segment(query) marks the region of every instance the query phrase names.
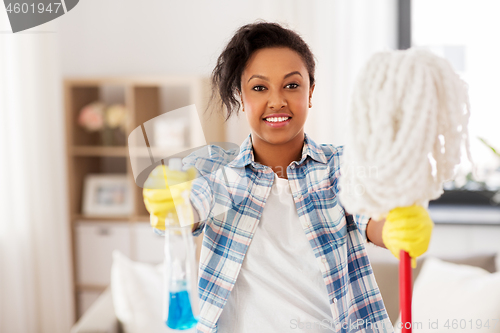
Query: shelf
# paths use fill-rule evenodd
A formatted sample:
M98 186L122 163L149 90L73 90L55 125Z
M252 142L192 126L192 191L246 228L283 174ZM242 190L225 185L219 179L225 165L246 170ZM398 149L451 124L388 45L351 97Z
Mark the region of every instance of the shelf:
M141 216L136 216L132 219L136 222L140 222L140 223L144 222L146 223L150 223L150 216L148 215L139 215Z
M152 156L156 158L160 156L163 157L176 156L176 157L180 156L185 155L187 156L186 151L189 151L197 147L192 147L186 146L188 147L165 148L158 147L142 148L139 147L135 148L127 148L127 153L135 157L148 157Z
M76 287L78 292L85 291L103 291L109 286L101 285L93 285L77 284Z
M219 113L209 116L205 112L211 91L209 78L198 76L128 76L124 77L79 77L65 78L64 83L66 139L69 212L68 217L71 233L75 304L75 316L79 318L80 292L101 292L107 287L104 278L110 271L112 260L110 254L116 248L131 258L141 258L151 261L159 252L152 246L144 246L144 242L148 243L152 239L145 237L141 246L138 230L143 230L146 236L151 236L150 218L144 204L141 187L137 185L147 172L163 160L166 165L171 157L183 158L208 143L225 143L224 117ZM88 176L101 174L126 175L130 183L133 198L131 213L125 210L116 212L124 215L100 216L83 215L83 199L85 183ZM128 120L124 135L116 136L120 146L104 146L101 132L89 132L80 125L78 120L83 107L98 100L106 105L118 103L125 105ZM188 109L180 116L187 119L190 126L186 133L184 142L187 147L173 147L165 148L163 130L159 140L154 135L156 130L147 131L152 119L164 114L194 104L196 109ZM200 254L202 237L197 238L197 259ZM141 131L136 131L139 137L130 136L138 126ZM164 243L159 240L161 249ZM196 125L199 118L200 126Z
M128 150L126 146L103 147L87 146L74 146L72 149L72 154L75 156L103 156L124 157L128 157Z
M101 221L114 222L118 222L131 221L141 223L150 223L150 216L148 215L132 216L87 216L76 214L77 215L73 215L73 221L90 222Z
M120 222L128 221L131 217L129 215L117 216L89 216L77 214L76 214L74 215L73 216L73 221L79 221L86 222L86 221L90 222L99 221Z
M439 224L480 225L500 225L500 207L481 205L471 205L461 204L457 205L447 204L434 204L429 206L429 213L434 223Z
M130 153L134 157L145 158L149 158L150 156L157 157L161 156L166 157L188 155L184 152L200 147L190 147L168 148L153 147L149 148L130 148L126 146L113 146L109 147L95 146L74 146L72 149L72 156L99 156L122 157L128 157Z
M166 77L162 75L144 75L142 76L122 76L118 77L112 76L91 76L85 77L83 76L67 77L65 81L75 87L83 87L107 84L119 85L128 86L126 85L135 86L150 86L163 85L170 86L189 85L196 84L200 79L200 77L196 75L175 75Z

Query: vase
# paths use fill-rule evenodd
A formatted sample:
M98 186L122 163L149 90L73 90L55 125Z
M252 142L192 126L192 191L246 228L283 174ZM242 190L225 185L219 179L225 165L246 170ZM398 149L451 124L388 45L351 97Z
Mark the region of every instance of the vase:
M104 146L123 146L125 145L126 137L124 132L119 128L111 128L107 127L102 130L101 131L101 145Z
M101 145L106 146L112 146L114 142L113 137L113 129L109 128L105 128L101 130Z

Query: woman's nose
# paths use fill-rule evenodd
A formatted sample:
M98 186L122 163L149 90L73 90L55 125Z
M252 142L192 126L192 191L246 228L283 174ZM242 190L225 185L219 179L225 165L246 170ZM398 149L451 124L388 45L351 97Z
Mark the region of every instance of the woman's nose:
M277 92L270 94L268 104L269 108L273 109L274 110L279 110L285 107L287 104L286 100L282 94L278 92Z

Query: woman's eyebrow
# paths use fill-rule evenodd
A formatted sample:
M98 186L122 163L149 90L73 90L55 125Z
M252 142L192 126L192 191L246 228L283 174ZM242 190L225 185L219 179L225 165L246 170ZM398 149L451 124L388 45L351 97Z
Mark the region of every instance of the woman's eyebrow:
M248 82L253 78L260 78L264 80L268 81L270 80L266 77L261 75L255 74L256 75L252 75L247 82ZM283 79L285 79L290 76L297 74L301 76L302 77L301 73L298 71L294 71L285 75Z

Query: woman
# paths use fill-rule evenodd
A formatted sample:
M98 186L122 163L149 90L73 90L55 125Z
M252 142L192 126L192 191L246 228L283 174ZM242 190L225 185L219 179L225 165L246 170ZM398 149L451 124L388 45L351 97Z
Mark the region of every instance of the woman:
M275 23L259 22L239 28L220 56L212 75L214 96L218 95L227 112L227 120L241 108L251 128L251 132L238 150L225 150L215 145L187 156L183 161L185 167L194 166L202 176L193 182L190 198L197 223L193 227L193 236L205 231L200 261L199 294L201 302L197 332L243 333L248 332L394 332L389 319L369 262L364 245L367 241L386 248L382 235L385 221L375 222L368 217L346 213L337 198L340 167L343 149L329 144L316 144L303 128L313 101L315 67L314 56L307 45L298 34ZM410 251L413 242L404 234L394 238L400 247ZM154 196L145 192L146 207ZM408 225L418 223L415 219L407 218ZM165 213L148 209L153 215Z

